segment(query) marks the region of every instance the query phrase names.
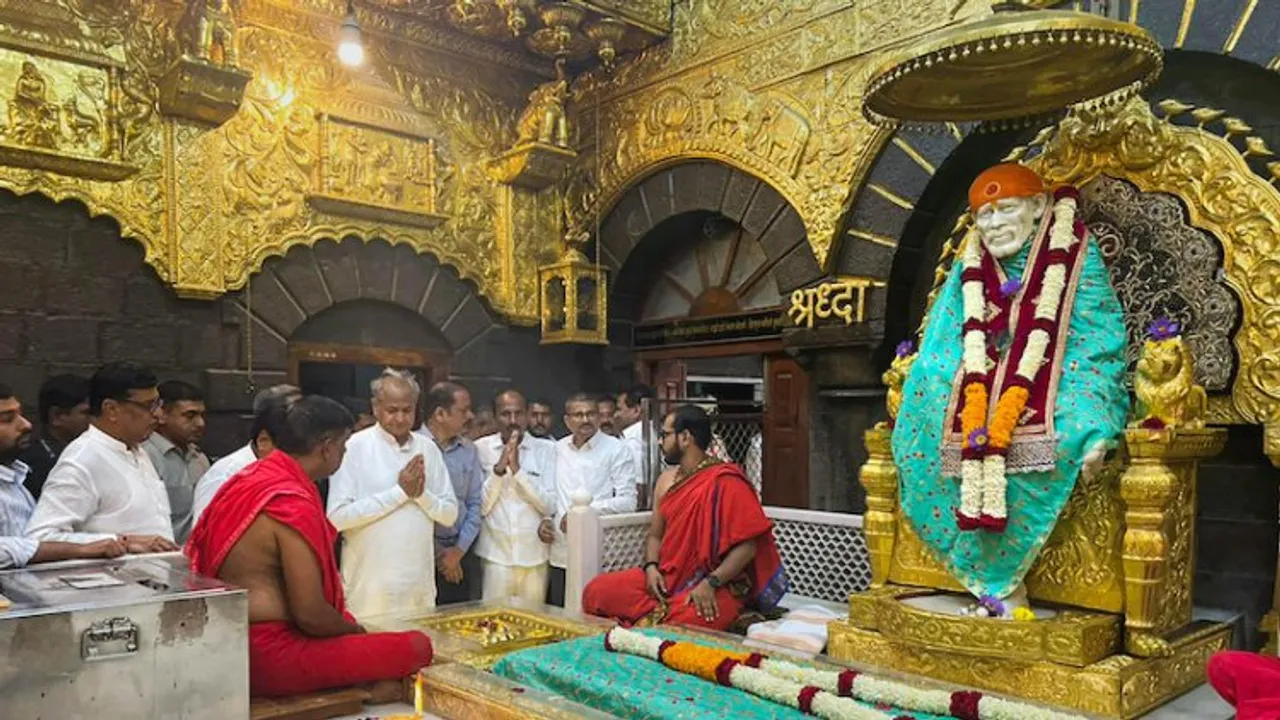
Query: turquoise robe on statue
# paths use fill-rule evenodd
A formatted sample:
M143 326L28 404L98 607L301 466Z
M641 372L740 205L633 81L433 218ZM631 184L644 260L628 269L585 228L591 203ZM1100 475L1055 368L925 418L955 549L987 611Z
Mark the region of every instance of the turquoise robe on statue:
M903 388L903 401L892 435L892 449L899 476L901 505L908 522L941 563L975 596L988 594L1003 598L1016 589L1040 553L1071 493L1086 454L1100 442L1117 441L1126 420L1129 398L1124 379L1127 335L1121 306L1112 288L1104 261L1089 237L1072 310L1054 411L1057 446L1056 468L1051 472L1008 473L1006 494L1008 525L1002 535L981 531L962 532L956 527L955 510L959 504L959 477L942 477L942 446L953 385L962 361L962 328L964 320L961 286L962 263L956 261L930 312L922 343ZM1022 278L1030 248L1030 243L1016 256L1001 261L1008 278Z

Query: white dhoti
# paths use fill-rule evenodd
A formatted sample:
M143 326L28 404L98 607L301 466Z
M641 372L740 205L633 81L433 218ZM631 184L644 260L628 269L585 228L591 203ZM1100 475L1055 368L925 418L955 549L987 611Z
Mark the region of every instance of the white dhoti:
M541 604L544 600L547 587L548 565L544 564L529 567L511 566L483 560L483 601L500 600L516 597L530 603Z

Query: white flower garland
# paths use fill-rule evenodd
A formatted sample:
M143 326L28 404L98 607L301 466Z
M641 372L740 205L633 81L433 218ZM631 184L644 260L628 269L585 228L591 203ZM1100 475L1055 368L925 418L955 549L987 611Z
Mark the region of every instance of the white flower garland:
M1004 456L990 452L981 458L966 458L961 461L960 514L975 520L983 515L1000 520L1007 518L1006 496L1007 482ZM1045 270L1039 295L1035 301L1035 319L1051 320L1057 316L1066 286L1066 265L1061 262L1052 262ZM1053 206L1053 223L1049 235L1049 250L1070 250L1077 241L1074 229L1077 203L1074 197L1064 196ZM1043 365L1051 338L1045 330L1037 328L1031 331L1015 370L1016 374L1030 385ZM993 365L987 353L988 340L985 331L974 329L964 333L962 362L965 375L985 374ZM962 283L963 312L966 324L970 322L984 323L986 319L986 302L983 283L980 279L969 279ZM970 232L962 259L963 269L981 271L983 247L975 230ZM972 440L965 436L961 441L967 444Z
M945 690L915 688L905 683L877 678L861 672L854 677L849 697L841 695L841 671L825 670L762 656L758 669L738 662L729 673L730 686L768 700L799 709L801 691L806 687L820 688L810 703L810 714L829 720L889 720L889 715L860 705L857 701L887 705L907 711L950 716L954 693ZM980 694L978 705L979 720L1085 720L1082 716L1064 713ZM612 650L660 662L660 652L664 639L616 627L606 633L606 645Z

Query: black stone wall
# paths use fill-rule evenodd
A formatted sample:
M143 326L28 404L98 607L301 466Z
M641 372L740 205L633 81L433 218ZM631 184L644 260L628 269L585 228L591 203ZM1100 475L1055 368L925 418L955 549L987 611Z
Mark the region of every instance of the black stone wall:
M90 219L82 204L56 203L40 195L17 196L0 190L0 380L16 389L34 420L38 387L46 376L67 371L88 375L103 362L132 359L152 367L162 379L182 379L205 388L210 412L205 445L212 455L226 454L245 440L251 398L248 349L252 347L252 380L257 389L286 380L289 339L301 328L308 341L382 343L450 353L452 377L470 388L476 403L488 403L497 391L513 386L558 404L572 391L611 391L624 381L617 376L618 355L601 348L539 346L537 328L511 327L496 316L471 283L459 279L455 270L405 246L394 247L381 241L324 241L269 260L251 280L251 291L238 291L215 301L180 300L143 261L142 247L121 237L118 226L108 218Z

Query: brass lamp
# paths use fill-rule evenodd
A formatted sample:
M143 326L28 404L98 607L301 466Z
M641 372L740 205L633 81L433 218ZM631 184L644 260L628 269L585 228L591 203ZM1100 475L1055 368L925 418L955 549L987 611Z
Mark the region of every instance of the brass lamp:
M605 270L588 259L582 250L591 237L586 231L578 233L567 233L564 240L565 248L558 262L538 268L540 294L541 344L578 344L607 345L607 275Z

